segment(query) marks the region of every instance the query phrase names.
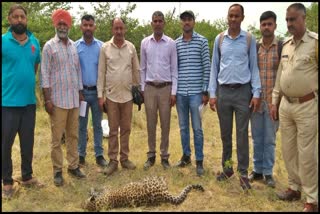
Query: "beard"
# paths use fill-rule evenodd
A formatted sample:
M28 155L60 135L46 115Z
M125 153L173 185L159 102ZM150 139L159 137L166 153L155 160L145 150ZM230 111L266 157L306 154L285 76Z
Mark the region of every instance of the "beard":
M68 35L69 31L67 30L63 31L65 30L58 30L56 27L55 29L56 33L59 38L62 39L68 38Z
M27 29L27 25L24 25L20 23L19 24L11 25L11 28L13 32L20 35L25 33Z

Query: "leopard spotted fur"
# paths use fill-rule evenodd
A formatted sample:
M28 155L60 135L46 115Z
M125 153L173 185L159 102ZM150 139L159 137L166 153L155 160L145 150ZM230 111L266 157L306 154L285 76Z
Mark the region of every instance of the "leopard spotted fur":
M143 180L139 182L132 182L116 190L109 191L109 190L99 193L92 191L90 197L82 204L83 208L89 211L98 211L102 209L109 209L121 207L130 207L147 206L151 206L158 205L162 203L169 203L177 205L183 202L186 198L188 193L193 189L204 191L204 189L200 184L186 186L181 193L177 196L171 195L168 191L168 187L167 183L163 177L148 177Z

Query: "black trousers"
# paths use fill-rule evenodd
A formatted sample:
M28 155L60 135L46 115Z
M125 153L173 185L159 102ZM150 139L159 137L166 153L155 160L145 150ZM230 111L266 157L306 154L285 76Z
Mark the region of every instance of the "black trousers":
M13 184L12 174L13 170L12 161L12 148L17 132L19 137L20 142L21 162L21 168L22 180L25 181L31 179L33 171L32 168L33 151L34 141L34 134L36 114L36 105L34 104L32 105L28 105L24 107L2 107L2 131L1 135L2 141L2 179L3 185Z
M247 83L238 88L233 88L218 86L217 107L217 111L219 120L222 142L223 144L222 161L223 172L233 172L232 155L232 144L233 122L233 117L235 114L236 136L236 143L238 164L237 171L243 176L247 176L248 172L249 160L249 154L248 131L248 124L251 113L249 106L251 99L252 95L251 90L251 85Z

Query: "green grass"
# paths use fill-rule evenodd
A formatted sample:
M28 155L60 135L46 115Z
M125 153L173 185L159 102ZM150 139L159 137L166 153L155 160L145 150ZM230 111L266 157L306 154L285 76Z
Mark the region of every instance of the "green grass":
M83 211L80 206L82 201L88 197L90 187L100 188L105 185L111 188L117 188L129 182L139 180L147 176L158 175L163 176L168 180L169 191L176 196L186 185L200 183L205 188L205 192L192 191L181 205L162 204L161 206L114 209L110 211L250 211L301 211L303 207L304 195L303 200L295 202L284 202L277 200L275 193L287 189L287 173L282 158L280 148L281 144L278 131L276 150L276 162L274 168L274 177L276 181L276 189L270 189L261 182L252 183L252 190L245 192L240 188L238 176L233 176L228 182L218 183L215 178L216 174L221 170L221 164L222 144L220 138L220 131L216 112L207 109L203 115L204 138L204 162L205 174L201 177L196 176L193 143L193 136L191 132L192 166L180 169L172 168L165 170L161 167L159 153L160 129L158 123L157 136L157 151L156 164L148 171L143 171L143 165L147 158L146 154L148 150L147 142L146 121L144 108L138 112L135 105L133 111L132 130L130 140L130 151L129 158L137 165L137 169L133 171L123 170L120 165L118 171L109 177L102 174L100 169L95 163L93 147L93 130L89 122L89 140L86 161L88 165L82 169L88 177L84 180L78 180L70 177L67 173L67 165L65 147L63 145L64 155L64 163L63 174L65 181L64 187L56 187L53 183L53 177L52 164L50 156L50 149L51 133L49 123L49 117L43 109L37 109L33 166L34 174L40 181L45 183L46 187L39 189L19 187L16 196L10 200L2 200L2 211L26 211ZM172 111L169 152L170 156L169 160L172 166L181 158L182 152L176 109L175 106ZM20 150L18 136L13 146L13 176L20 177ZM234 169L236 169L237 163L235 141L233 147L233 159ZM250 160L249 173L252 169L252 143L250 139ZM107 139L104 137L103 144L105 157L107 157ZM104 113L104 118L108 117Z

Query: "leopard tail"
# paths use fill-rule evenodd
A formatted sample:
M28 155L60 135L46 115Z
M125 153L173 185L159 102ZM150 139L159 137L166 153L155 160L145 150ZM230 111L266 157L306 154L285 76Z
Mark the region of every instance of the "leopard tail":
M177 205L182 203L186 198L188 193L193 189L195 189L203 192L204 190L204 189L201 184L196 184L194 185L189 185L184 188L180 194L181 195L175 196L169 196L169 202L172 204Z

